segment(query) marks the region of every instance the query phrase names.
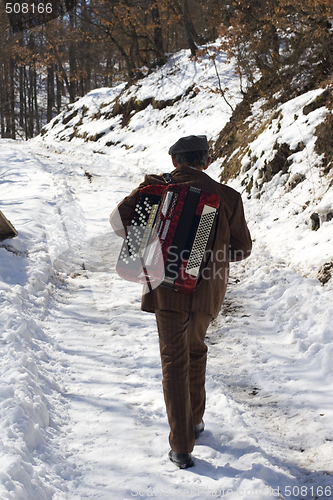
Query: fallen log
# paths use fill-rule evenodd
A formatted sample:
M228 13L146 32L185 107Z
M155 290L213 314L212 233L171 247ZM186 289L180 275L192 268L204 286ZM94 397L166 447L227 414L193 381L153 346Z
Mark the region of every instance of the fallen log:
M17 236L18 234L17 230L14 227L11 223L0 210L0 241L2 241L8 238L12 238Z

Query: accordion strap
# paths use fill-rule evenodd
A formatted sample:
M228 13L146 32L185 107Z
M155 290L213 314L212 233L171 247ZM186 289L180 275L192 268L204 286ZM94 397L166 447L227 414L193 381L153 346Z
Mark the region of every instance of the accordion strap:
M163 173L162 176L166 184L170 184L173 183L173 178L171 174L169 173Z

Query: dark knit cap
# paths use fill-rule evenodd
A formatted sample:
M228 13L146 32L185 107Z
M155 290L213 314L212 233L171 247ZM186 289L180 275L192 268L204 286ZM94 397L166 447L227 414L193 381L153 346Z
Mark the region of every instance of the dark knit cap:
M190 135L192 136L183 137L178 140L175 144L170 147L169 152L170 155L173 154L190 152L197 151L208 151L209 147L206 135L198 135L200 136Z

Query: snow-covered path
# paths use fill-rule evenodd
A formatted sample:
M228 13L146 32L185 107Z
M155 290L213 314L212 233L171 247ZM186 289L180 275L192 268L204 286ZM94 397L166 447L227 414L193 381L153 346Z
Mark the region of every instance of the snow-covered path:
M123 168L102 155L52 148L1 141L0 164L2 174L10 168L2 182L4 193L1 208L19 231L19 237L0 246L1 349L3 353L1 366L0 405L2 450L0 456L0 500L83 499L117 500L149 497L205 499L286 498L332 498L333 425L331 356L333 352L332 333L332 290L323 288L317 280L302 277L287 263L271 256L252 220L249 224L255 238L253 255L246 261L232 265L230 285L223 312L211 325L208 333L209 357L207 375L207 395L206 430L195 446L196 467L185 471L177 470L168 459L168 429L161 387L161 374L154 316L140 311L140 286L121 281L113 271L120 244L108 225L109 213L119 200L135 186L143 174L137 171L131 179Z

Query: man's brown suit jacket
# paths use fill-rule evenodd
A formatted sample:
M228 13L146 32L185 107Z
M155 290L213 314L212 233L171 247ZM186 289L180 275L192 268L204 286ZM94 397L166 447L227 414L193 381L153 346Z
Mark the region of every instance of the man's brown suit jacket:
M191 295L187 295L159 286L150 292L144 286L141 309L152 313L156 310L192 311L210 314L215 318L220 310L225 295L229 274L229 261L238 261L250 256L252 245L250 234L245 220L242 200L240 194L233 189L215 181L205 173L191 167L181 166L174 170L171 174L175 183L180 183L190 185L217 194L221 200L216 237L213 250L207 268L203 270L202 278L195 292ZM162 175L146 175L143 183L121 202L111 215L109 220L117 235L124 237L124 230L119 221L121 220L123 227L129 226L140 189L145 186L155 184L166 184ZM215 228L213 227L209 249L215 233Z

